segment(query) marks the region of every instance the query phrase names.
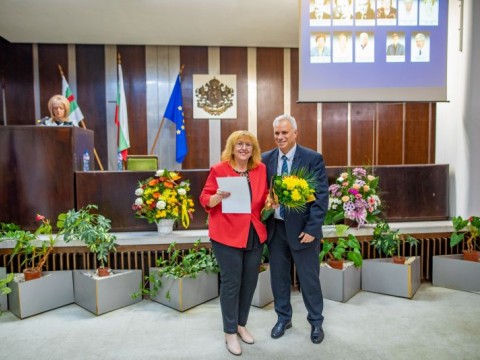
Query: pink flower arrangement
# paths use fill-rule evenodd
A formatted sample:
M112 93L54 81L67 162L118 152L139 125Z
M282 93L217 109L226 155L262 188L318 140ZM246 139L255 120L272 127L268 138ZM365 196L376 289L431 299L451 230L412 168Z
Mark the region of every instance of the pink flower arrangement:
M329 190L329 200L328 211L325 220L325 224L335 224L347 219L357 222L359 227L367 223L376 223L381 212L381 201L378 195L377 190L379 178L369 174L364 168L357 167L341 173L334 184L330 185Z

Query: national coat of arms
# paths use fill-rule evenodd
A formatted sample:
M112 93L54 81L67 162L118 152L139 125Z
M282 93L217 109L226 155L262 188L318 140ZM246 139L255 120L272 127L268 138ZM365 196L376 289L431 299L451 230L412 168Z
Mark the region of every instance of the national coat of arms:
M214 77L206 84L195 90L195 94L197 99L197 106L212 115L217 116L223 113L233 105L234 93L234 89L222 83Z

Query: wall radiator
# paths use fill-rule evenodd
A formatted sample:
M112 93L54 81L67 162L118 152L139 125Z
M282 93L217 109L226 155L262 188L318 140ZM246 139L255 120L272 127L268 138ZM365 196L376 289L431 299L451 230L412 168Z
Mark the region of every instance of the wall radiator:
M117 252L109 254L108 266L113 269L123 270L134 269L141 269L144 275L148 275L149 268L156 266L156 261L160 258L164 259L168 255L166 251L167 245L159 245L156 247L153 245L143 246L139 245L137 246L119 246ZM423 281L431 281L432 271L432 257L435 255L448 255L461 253L465 243L461 243L450 249L449 242L449 238L450 234L435 234L440 236L432 236L424 234L419 235L412 235L419 240L419 246L411 248L407 245L403 245L401 252L407 256L421 256L421 269ZM98 262L94 254L88 253L85 248L79 247L73 248L56 248L49 258L44 269L49 271L58 270L95 269L98 267ZM8 272L19 272L23 269L22 262L24 259L22 256L11 259L9 250L2 249L0 252L0 267L6 267ZM371 259L383 257L370 245L369 239L360 239L362 248L362 252L364 259ZM183 253L193 244L181 244L178 248L182 248ZM209 243L204 245L209 248Z

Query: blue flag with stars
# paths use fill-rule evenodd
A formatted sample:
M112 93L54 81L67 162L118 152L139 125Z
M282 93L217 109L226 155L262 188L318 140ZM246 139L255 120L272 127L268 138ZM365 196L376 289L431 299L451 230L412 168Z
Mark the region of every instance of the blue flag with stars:
M180 75L178 75L170 98L165 112L164 117L176 124L176 162L182 163L187 154L187 145L186 132L183 109L182 91L181 90Z

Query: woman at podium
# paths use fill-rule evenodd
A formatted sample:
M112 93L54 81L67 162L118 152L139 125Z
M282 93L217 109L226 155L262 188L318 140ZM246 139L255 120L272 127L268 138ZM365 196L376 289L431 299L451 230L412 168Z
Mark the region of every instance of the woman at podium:
M70 108L70 104L69 100L65 97L61 95L53 95L48 102L48 108L50 113L50 117L45 118L39 121L39 125L52 126L79 126L72 123L69 119Z

